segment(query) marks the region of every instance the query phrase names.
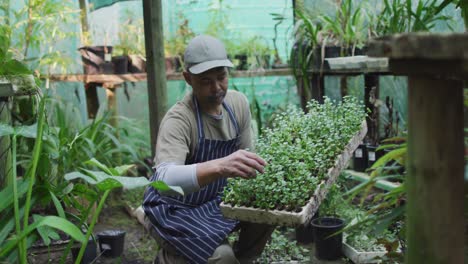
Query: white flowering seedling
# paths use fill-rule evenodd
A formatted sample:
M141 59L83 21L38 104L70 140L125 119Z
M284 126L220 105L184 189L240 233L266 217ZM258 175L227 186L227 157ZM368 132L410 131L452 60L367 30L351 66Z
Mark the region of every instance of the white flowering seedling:
M346 145L356 132L360 130L361 123L365 116L364 106L352 97L344 97L342 102L336 103L325 97L323 105L313 100L308 105L309 112L305 114L300 109L292 107L276 117L271 128L267 129L257 142L257 153L268 163L263 174L259 174L256 178L247 180L239 178L230 179L223 195L224 202L233 206L244 206L270 210L274 209L299 212L313 194L318 185L324 178L328 170L333 166L337 156L342 153Z

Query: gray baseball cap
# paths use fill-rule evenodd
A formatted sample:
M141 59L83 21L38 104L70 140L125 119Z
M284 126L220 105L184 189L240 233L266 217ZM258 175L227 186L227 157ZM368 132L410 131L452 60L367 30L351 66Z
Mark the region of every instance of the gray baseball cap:
M184 62L188 71L194 74L198 74L217 67L233 67L232 63L227 57L226 49L221 41L211 36L207 35L199 35L192 39L187 46L184 55Z

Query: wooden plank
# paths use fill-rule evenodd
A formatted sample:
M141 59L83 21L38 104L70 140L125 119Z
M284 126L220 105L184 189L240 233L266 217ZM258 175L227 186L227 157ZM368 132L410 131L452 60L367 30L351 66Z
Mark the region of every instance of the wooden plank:
M82 74L55 75L47 76L52 81L74 82L97 83L105 83L120 84L126 82L133 82L146 81L147 78L146 73L138 73L134 74L122 74L118 75L106 74L88 75Z
M147 78L148 102L150 111L149 115L151 140L152 157L155 153L155 149L159 126L167 110L167 97L166 74L164 51L164 40L162 14L162 7L161 0L143 0L144 29L145 33L145 43L147 58Z
M368 55L372 57L388 57L394 59L414 59L437 60L468 60L468 34L464 33L433 33L422 32L418 33L413 33L397 34L374 39L370 40L369 43Z
M74 82L83 82L87 83L92 82L100 83L119 84L126 82L137 82L144 81L148 78L146 73L138 73L136 74L129 74L111 75L107 74L91 75L77 74L59 75L61 74L47 76L51 81ZM262 77L267 76L289 76L293 75L291 68L285 68L283 69L261 70L237 71L231 71L230 74L232 78ZM166 73L167 80L184 80L182 73L178 72L179 73Z
M355 180L362 182L367 182L370 180L370 176L368 174L351 170L344 170L343 172L351 177ZM384 180L377 180L375 186L376 187L383 190L390 191L394 189L399 186L401 185Z
M331 186L336 180L340 173L347 165L355 150L362 141L367 132L366 122L364 120L361 125L361 129L352 137L342 153L336 159L334 166L328 170L327 174L324 179L317 188L308 203L303 207L301 212L297 213L277 210L268 210L242 206L232 206L228 204L221 203L220 207L221 211L225 217L244 221L274 225L293 226L297 226L309 222L312 217L316 212Z

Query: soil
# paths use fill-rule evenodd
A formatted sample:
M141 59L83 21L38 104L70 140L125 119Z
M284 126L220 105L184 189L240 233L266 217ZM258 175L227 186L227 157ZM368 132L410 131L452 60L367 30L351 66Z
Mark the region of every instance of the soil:
M93 233L96 234L101 231L113 229L122 230L126 232L125 238L124 251L120 257L115 258L105 257L100 255L99 246L97 250L98 258L92 263L99 264L112 264L116 263L129 264L151 264L157 253L158 249L157 245L153 238L149 235L141 224L137 220L137 219L129 215L122 203L112 202L103 209L99 218L99 222L95 225L95 229ZM28 258L30 263L36 264L49 263L56 263L62 256L63 252L60 250L48 253L46 248L45 252L33 254ZM69 264L75 263L73 261L72 254L68 255L66 263Z

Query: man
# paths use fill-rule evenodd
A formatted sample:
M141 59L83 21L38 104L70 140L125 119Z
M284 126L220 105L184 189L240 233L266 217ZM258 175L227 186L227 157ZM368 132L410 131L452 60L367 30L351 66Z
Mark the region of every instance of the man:
M183 74L185 80L192 88L192 92L170 109L161 123L157 142L155 159L156 171L151 180L162 180L169 185L180 186L184 191L184 196L169 192L161 193L150 186L146 191L143 206L147 219L148 227L161 247L154 262L161 263L248 263L260 255L274 228L270 226L250 223L243 223L223 217L219 208L221 194L229 177L251 178L264 171L265 161L257 155L248 151L253 149L251 134L249 103L244 95L235 91L228 91L228 67L234 66L228 59L224 46L218 39L205 35L200 35L191 40L185 51L184 60L186 70ZM227 241L227 235L239 226L241 230L239 239L233 250Z

